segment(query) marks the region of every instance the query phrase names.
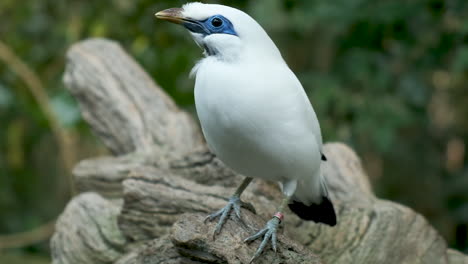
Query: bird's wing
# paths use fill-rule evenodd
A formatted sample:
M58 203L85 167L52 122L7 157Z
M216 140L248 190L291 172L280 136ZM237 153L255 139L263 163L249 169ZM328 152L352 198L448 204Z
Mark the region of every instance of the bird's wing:
M320 127L318 119L310 101L305 91L300 82L292 71L287 67L286 73L282 77L285 83L283 85L280 89L288 90L288 93L295 94L294 103L297 108L297 121L307 128L311 136L315 137L316 142L320 152L320 156L322 156L322 136Z

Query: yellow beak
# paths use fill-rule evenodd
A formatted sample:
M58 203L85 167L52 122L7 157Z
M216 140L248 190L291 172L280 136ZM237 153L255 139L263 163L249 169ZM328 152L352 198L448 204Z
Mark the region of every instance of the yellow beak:
M171 8L169 9L168 9L158 12L155 14L156 18L168 21L174 23L179 24L183 23L185 18L182 14L183 10L182 8Z

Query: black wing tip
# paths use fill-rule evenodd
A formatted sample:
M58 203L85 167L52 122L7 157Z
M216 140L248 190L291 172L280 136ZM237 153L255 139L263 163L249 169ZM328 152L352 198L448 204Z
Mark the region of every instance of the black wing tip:
M327 157L322 153L321 154L321 160L323 161L327 161Z
M294 201L288 205L291 210L302 219L326 224L330 226L336 226L337 222L335 211L333 205L328 197L323 196L320 204L313 204L309 206L297 201Z

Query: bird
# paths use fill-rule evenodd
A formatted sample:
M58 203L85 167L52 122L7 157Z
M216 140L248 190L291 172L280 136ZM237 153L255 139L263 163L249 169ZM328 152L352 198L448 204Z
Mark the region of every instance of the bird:
M275 252L277 248L276 235L287 206L302 219L335 226L337 222L334 206L330 198L322 165L327 159L323 153L322 134L317 116L299 80L286 63L277 47L262 26L246 13L238 9L223 5L192 2L184 5L180 8L171 8L155 13L157 18L181 25L188 30L194 40L203 50L203 58L197 62L191 72L195 79L194 93L196 110L204 137L210 150L225 164L235 171L245 176L244 180L229 199L225 207L207 216L206 221L218 220L213 235L219 234L228 218L242 223L241 209L246 203L240 199L242 193L254 178L278 182L284 197L272 217L261 230L246 238L243 242L251 242L262 237L262 241L249 263L260 257L269 241Z

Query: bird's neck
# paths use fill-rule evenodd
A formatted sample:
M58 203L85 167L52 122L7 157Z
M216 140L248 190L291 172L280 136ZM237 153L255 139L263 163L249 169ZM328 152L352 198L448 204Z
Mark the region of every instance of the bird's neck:
M283 63L284 61L278 49L274 45L274 48L252 48L244 46L224 46L220 49L214 46L204 46L204 56L207 58L219 60L219 61L229 63L257 63L261 62L268 63Z

